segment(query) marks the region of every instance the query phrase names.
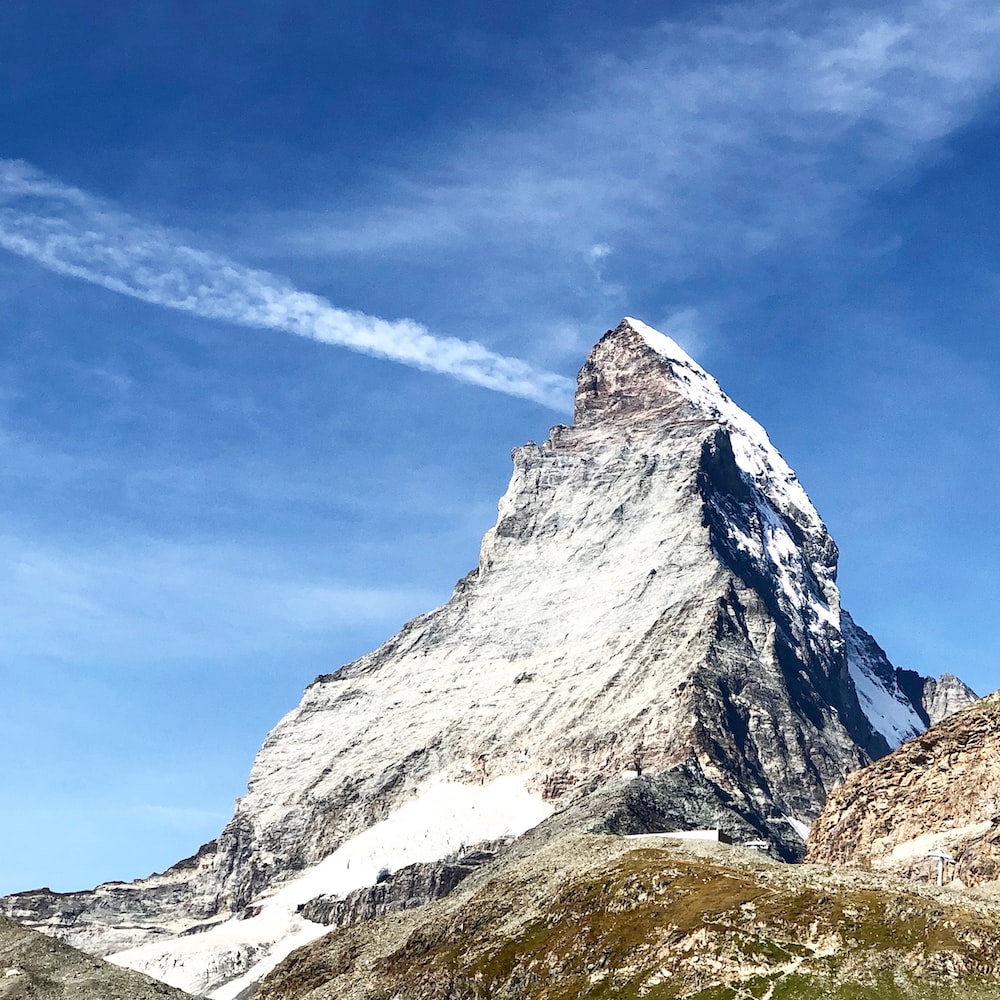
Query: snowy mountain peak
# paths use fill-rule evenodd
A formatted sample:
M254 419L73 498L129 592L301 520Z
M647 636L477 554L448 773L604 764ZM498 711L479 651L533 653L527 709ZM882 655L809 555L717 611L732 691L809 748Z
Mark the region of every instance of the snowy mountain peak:
M607 332L595 346L578 374L574 417L577 426L624 417L634 420L678 406L686 399L682 382L673 369L695 364L671 339L636 320L625 319L614 329Z
M595 346L578 376L575 410L576 425L585 425L608 419L688 419L700 417L720 424L730 432L733 453L740 469L763 493L778 512L789 514L806 529L820 530L822 520L791 468L773 445L763 427L732 400L709 373L694 361L674 340L637 319L626 317Z
M319 896L343 896L372 884L382 868L431 863L470 843L516 836L553 814L550 829L605 829L620 833L721 825L736 838L769 840L785 858L800 854L807 825L843 776L920 730L928 718L923 678L896 670L874 640L842 613L836 581L837 549L794 475L762 430L675 342L635 319L627 319L595 345L578 377L575 426L556 426L547 441L514 449L512 478L481 548L479 565L460 580L449 602L410 621L379 649L317 678L263 744L235 814L218 839L160 876L72 895L25 893L0 902L7 912L195 992L226 1000L241 996L294 947L326 932L301 907ZM947 711L962 693L943 681L934 701Z

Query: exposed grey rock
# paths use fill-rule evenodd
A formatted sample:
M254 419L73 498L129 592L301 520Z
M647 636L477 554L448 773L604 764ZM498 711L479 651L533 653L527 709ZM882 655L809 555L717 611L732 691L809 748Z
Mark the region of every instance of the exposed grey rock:
M952 674L944 673L937 678L925 678L922 695L922 705L929 725L933 725L964 709L976 701L979 697L966 684Z
M384 914L413 908L445 896L477 869L493 861L497 852L509 844L508 838L497 841L486 841L450 855L436 862L410 865L392 873L387 873L374 885L355 890L343 898L335 896L318 896L301 905L298 910L305 919L328 926L342 927L373 919Z
M45 888L31 890L5 897L0 903L6 915L95 954L106 955L160 938L174 937L174 914L183 913L183 928L208 923L221 911L213 875L218 859L216 845L213 841L192 857L181 861L166 872L130 883L112 882L79 892L57 893Z

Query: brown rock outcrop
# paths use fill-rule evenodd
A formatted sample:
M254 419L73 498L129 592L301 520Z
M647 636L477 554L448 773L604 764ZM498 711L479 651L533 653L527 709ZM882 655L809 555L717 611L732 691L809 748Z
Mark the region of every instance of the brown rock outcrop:
M848 776L841 787L832 793L809 836L807 861L852 865L896 872L923 880L937 876L937 865L927 852L940 848L955 860L945 877L973 885L1000 878L1000 691L948 718L880 760Z

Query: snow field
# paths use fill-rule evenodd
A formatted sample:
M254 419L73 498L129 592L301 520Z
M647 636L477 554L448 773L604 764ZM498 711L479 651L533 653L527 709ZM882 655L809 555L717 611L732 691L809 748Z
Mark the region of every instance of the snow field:
M327 933L328 927L305 920L296 913L298 906L321 894L342 896L355 889L374 884L382 867L393 871L413 863L435 861L467 845L483 840L520 835L551 814L551 806L526 788L525 776L507 775L484 785L461 784L439 779L425 783L414 797L386 818L354 836L324 860L288 882L253 901L261 912L249 919L233 918L200 934L145 945L109 956L110 962L147 973L194 994L202 994L221 978L228 980L209 994L214 1000L231 1000L248 986L262 978L295 949Z

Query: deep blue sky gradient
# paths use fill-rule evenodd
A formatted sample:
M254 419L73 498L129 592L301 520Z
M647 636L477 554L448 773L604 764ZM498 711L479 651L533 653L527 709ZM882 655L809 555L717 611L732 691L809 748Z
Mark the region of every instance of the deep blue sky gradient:
M810 4L504 4L406 3L52 4L0 7L0 160L17 160L191 246L273 274L342 308L423 325L572 377L595 339L629 313L673 334L769 432L800 477L840 546L843 602L898 663L927 673L956 672L983 693L997 687L997 471L1000 164L1000 19L985 3L846 4L833 14ZM354 351L146 304L0 249L0 600L7 611L0 650L5 746L0 892L45 885L68 890L166 868L222 829L262 738L312 678L374 647L410 616L446 600L455 581L472 567L509 475L509 450L570 415Z

